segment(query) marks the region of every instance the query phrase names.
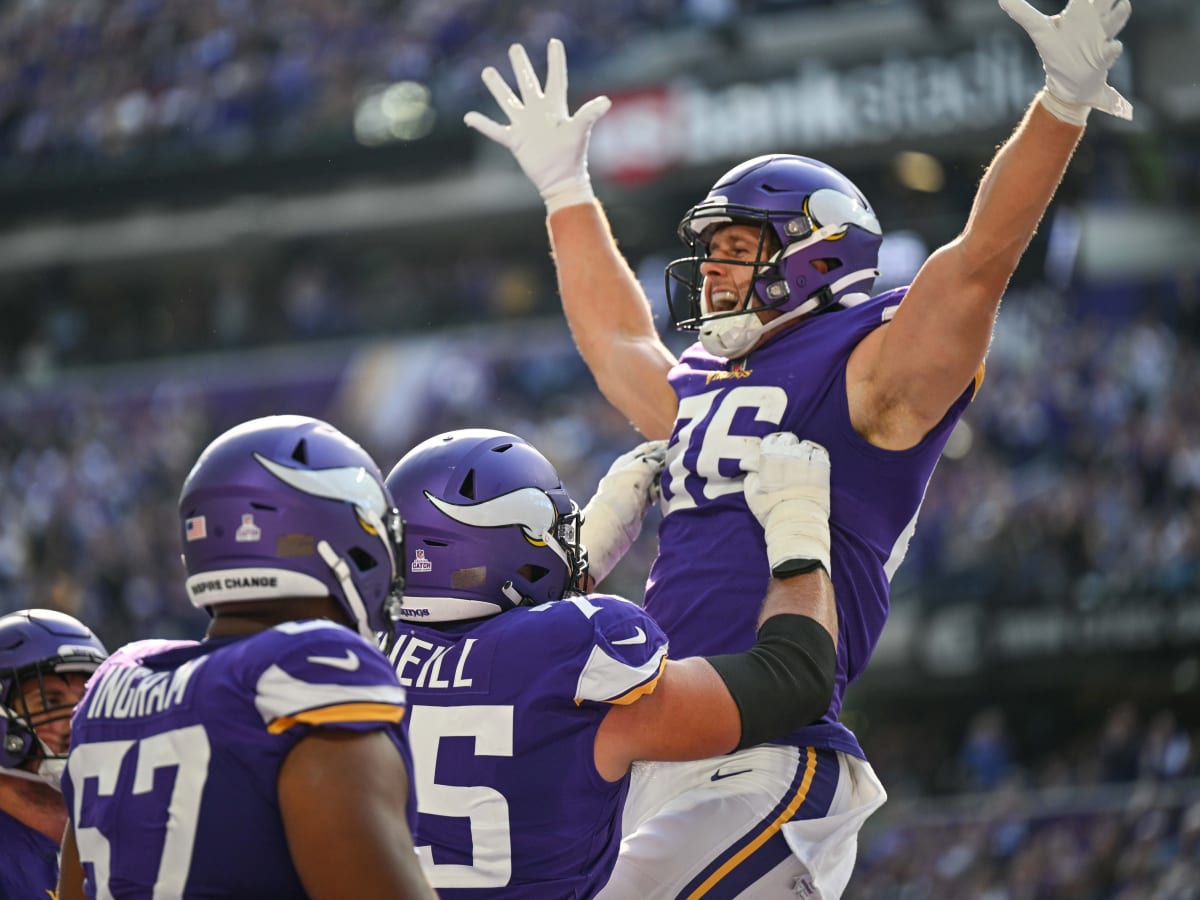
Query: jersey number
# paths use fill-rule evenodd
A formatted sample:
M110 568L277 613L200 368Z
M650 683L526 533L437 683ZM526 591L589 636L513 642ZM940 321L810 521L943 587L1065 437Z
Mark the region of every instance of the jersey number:
M681 425L668 452L665 495L669 497L666 512L695 507L702 500L711 500L723 495L741 491L741 460L757 451L760 437L734 433L731 429L740 410L752 410L755 422L766 422L774 429L782 423L787 407L787 394L781 387L744 385L685 397L679 403L677 420ZM738 462L738 470L735 476L721 474L722 461Z
M476 756L513 757L513 706L474 706L449 707L415 706L410 708L411 719L409 733L413 755L419 814L468 819L473 853L472 865L434 863L429 845L417 847L423 867L434 888L498 888L509 884L512 871L511 837L508 802L498 790L484 786L443 785L435 781L439 744L444 737L473 737Z
M79 745L69 756L68 770L75 789L74 806L75 836L81 862L93 864L97 900L113 897L109 886L110 868L110 842L96 827L81 827L81 809L86 779L96 779L96 797L114 796L122 762L130 749L136 746L136 763L131 794L148 794L154 788L154 773L161 768L176 768L177 772L169 806L170 814L165 825L165 835L152 897L156 900L183 896L190 867L202 794L207 777L211 750L204 726L195 725L158 734L138 741L122 740Z

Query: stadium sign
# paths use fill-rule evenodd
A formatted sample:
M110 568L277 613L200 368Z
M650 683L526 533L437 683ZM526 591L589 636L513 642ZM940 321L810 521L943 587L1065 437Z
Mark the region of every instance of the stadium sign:
M1013 125L1045 78L1035 54L1016 35L996 34L981 38L972 46L951 54L891 53L879 60L855 65L839 65L828 59L808 60L786 77L714 88L683 80L656 87L612 95L613 109L599 122L593 135L590 164L593 171L615 180L641 181L678 166L697 165L773 151L812 153L830 147L864 147Z

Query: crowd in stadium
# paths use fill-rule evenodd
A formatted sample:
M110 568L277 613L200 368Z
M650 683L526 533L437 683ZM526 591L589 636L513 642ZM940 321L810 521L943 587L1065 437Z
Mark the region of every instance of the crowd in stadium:
M1142 710L1126 702L1114 705L1095 729L1062 736L1058 743L1030 750L1019 760L1013 731L1022 725L1021 716L985 706L975 716L958 744L931 754L927 734L922 744L914 729L891 724L871 751L892 792L892 799L863 840L860 861L846 898L913 898L972 897L990 900L1040 900L1044 898L1103 898L1114 900L1190 900L1200 895L1200 759L1196 732L1180 725L1170 709ZM941 777L945 797L931 802L907 777L927 759L948 760Z
M579 72L635 36L689 25L719 25L735 12L762 12L797 5L760 0L630 0L576 5L569 14L554 5L453 0L394 0L387 2L320 0L275 4L262 0L192 3L181 0L138 0L109 4L57 4L19 0L0 8L0 156L17 170L46 160L149 158L201 154L220 159L285 148L293 142L349 141L354 108L369 89L404 80L428 85L440 109L459 112L480 93L478 74L483 65L498 63L513 40L541 48L552 35L563 39Z

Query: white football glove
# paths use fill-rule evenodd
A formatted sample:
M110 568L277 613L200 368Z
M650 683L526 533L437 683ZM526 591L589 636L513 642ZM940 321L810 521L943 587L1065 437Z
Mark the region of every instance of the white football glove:
M603 95L592 99L571 116L567 108L567 78L565 52L562 42L556 38L549 41L547 50L548 64L544 92L523 45L510 45L509 57L520 93L519 99L496 69L490 66L482 70L482 79L510 121L503 125L473 110L464 116L465 124L507 148L542 196L549 214L567 206L590 203L594 197L587 166L587 151L592 125L612 106L609 98Z
M1023 0L999 0L1000 7L1029 34L1041 58L1047 81L1040 101L1048 110L1063 121L1083 126L1092 107L1124 119L1132 119L1132 106L1122 95L1107 83L1108 74L1122 52L1122 44L1114 39L1128 20L1131 10L1130 0L1069 0L1063 11L1054 16L1045 16Z
M645 514L660 495L660 477L665 464L666 440L657 440L643 443L616 459L598 485L596 493L583 509L580 542L587 549L590 574L598 584L606 577L625 554L640 534Z
M773 573L786 563L798 560L818 560L831 575L831 540L829 526L830 502L830 459L824 447L810 441L800 442L794 433L778 432L763 437L758 456L749 458L742 464L747 472L744 481L744 492L748 506L764 529L769 564Z

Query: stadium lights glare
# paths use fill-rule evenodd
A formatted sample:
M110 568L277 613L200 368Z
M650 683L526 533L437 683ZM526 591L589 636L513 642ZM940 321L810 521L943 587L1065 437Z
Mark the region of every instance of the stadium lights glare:
M376 146L393 141L413 141L425 137L432 131L436 117L431 100L431 92L425 85L411 81L403 81L372 90L361 102L355 111L354 126L356 139L365 146Z

